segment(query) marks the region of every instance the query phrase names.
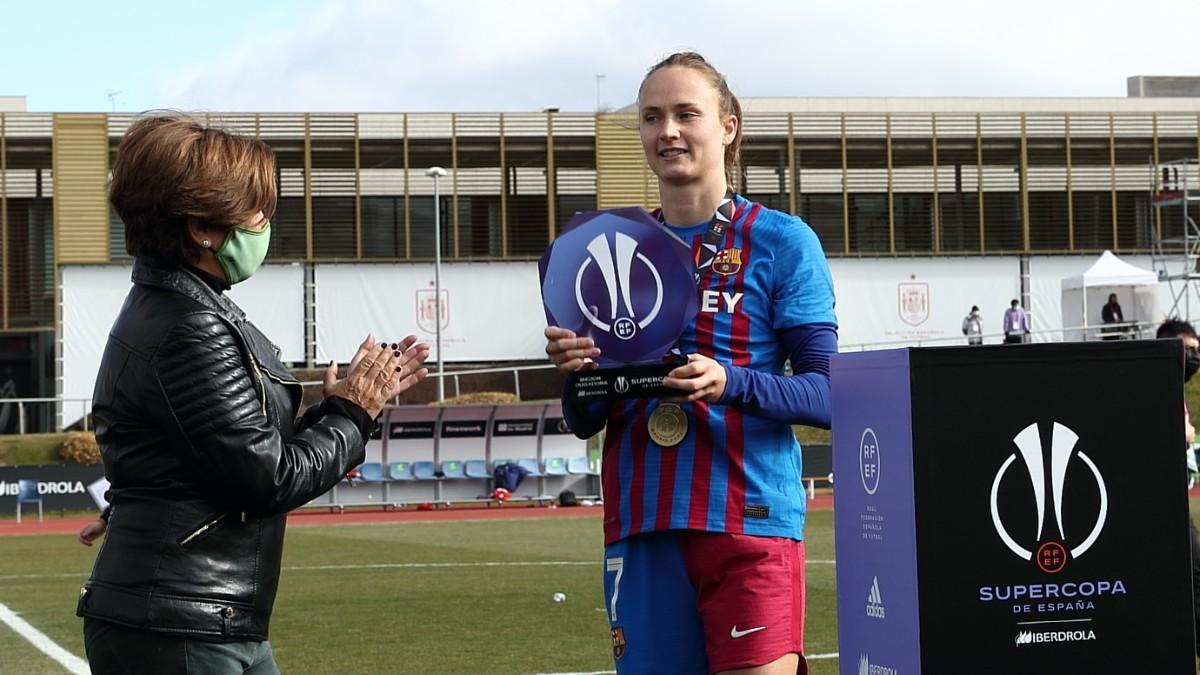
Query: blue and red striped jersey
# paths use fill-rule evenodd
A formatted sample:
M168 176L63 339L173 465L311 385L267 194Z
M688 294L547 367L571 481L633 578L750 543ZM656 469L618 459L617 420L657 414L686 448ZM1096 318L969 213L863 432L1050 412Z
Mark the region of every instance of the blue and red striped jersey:
M602 463L605 541L611 543L639 533L672 529L689 529L802 539L805 511L800 447L789 424L748 414L734 407L703 402L681 404L690 421L687 435L677 446L662 448L650 438L647 424L658 400L615 401L607 420ZM733 220L718 254L698 285L700 311L681 337L682 352L703 354L721 363L781 375L789 355L777 332L806 324L836 324L833 288L827 262L815 232L799 218L738 197ZM698 248L708 223L671 229Z

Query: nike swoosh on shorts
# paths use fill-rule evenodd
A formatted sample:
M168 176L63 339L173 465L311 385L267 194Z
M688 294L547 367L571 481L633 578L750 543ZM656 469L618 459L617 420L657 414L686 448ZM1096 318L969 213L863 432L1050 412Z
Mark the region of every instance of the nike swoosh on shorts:
M749 629L739 631L735 624L731 629L730 634L730 638L737 639L746 635L766 629L766 626L761 626Z

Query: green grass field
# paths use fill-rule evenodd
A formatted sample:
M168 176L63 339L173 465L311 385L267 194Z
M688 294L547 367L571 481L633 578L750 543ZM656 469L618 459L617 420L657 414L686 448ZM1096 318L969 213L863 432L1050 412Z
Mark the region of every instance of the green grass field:
M542 673L607 671L613 667L600 581L601 525L598 517L531 520L396 523L289 528L281 586L272 621L271 642L283 673ZM76 543L72 535L12 537L0 539L0 601L68 651L82 656L81 620L74 616L74 604L95 552ZM836 653L834 566L826 561L808 565L807 649L812 654ZM59 666L9 629L0 624L0 673L61 673ZM812 562L833 560L832 511L813 511L809 517L807 555ZM813 661L813 674L837 673L836 658ZM566 593L566 603L553 603L554 592Z

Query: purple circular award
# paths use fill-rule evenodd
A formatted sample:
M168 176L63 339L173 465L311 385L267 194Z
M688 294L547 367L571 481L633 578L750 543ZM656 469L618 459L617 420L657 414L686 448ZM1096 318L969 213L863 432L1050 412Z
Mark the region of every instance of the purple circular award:
M640 208L627 208L576 214L539 260L543 302L548 322L592 338L601 352L598 370L579 374L575 379L592 383L583 399L604 397L621 398L661 395L661 377L678 363L662 361L698 310L691 247Z

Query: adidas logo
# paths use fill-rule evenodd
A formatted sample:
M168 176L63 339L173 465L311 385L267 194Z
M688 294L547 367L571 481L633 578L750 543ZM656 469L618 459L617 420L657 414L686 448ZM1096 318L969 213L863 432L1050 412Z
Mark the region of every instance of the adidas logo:
M885 609L883 605L877 575L873 580L870 591L868 595L868 601L866 607L866 616L881 619L885 619Z

